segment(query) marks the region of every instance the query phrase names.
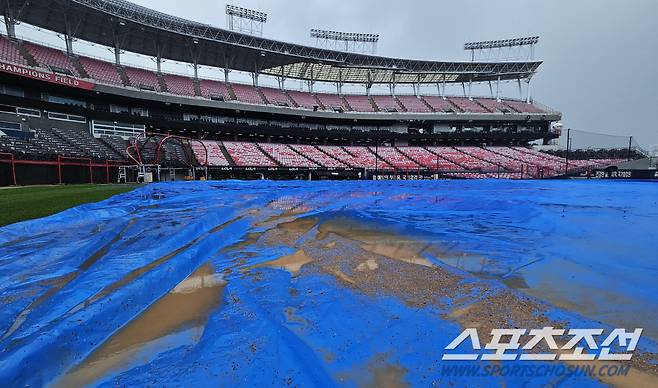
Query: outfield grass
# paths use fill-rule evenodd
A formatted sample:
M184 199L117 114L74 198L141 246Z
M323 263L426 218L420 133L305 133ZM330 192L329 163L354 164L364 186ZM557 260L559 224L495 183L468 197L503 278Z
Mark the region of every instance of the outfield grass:
M0 226L11 224L16 222L48 216L78 205L104 200L114 195L130 191L137 185L124 184L102 185L87 185L45 186L17 188L9 188L0 190Z

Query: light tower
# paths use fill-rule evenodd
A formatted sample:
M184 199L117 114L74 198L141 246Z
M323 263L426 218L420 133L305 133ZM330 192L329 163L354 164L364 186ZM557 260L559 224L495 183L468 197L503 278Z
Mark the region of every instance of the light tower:
M316 46L322 48L341 51L369 54L375 54L379 38L379 34L359 33L343 32L315 29L311 29L310 33L310 37L316 39Z
M263 34L263 26L267 21L268 16L266 13L226 4L227 25L229 30L244 33L261 37Z

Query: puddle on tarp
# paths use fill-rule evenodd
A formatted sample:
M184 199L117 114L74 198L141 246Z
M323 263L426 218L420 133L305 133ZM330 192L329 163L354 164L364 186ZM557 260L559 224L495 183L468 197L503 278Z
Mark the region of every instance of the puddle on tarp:
M495 181L397 182L229 182L161 183L49 217L0 229L0 333L0 381L18 385L144 384L161 385L264 385L332 386L529 385L655 385L658 365L654 340L658 337L657 265L655 252L658 186L631 182L517 182ZM545 326L646 328L639 352L632 361L634 378L597 380L577 375L568 379L450 378L440 375L442 349L466 326L481 328L481 336L492 328L512 326L531 329ZM37 247L27 243L31 235L47 237ZM123 233L129 219L135 222Z
M198 342L203 333L208 314L213 309L217 308L221 300L225 282L220 275L215 273L211 265L205 264L180 283L170 292L152 305L144 312L118 331L82 362L54 385L60 387L81 386L93 383L110 372L116 373L141 363L146 364L154 355L179 346L192 346Z

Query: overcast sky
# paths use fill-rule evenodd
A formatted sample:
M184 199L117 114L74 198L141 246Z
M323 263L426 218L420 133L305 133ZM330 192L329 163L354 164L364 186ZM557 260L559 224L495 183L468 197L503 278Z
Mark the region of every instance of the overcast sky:
M635 135L643 146L658 144L658 128L651 118L658 107L658 1L654 0L430 0L400 1L378 0L327 1L307 0L233 0L231 4L266 12L270 16L264 30L264 37L298 43L315 44L309 36L309 28L333 29L342 31L377 33L381 35L377 54L388 56L440 60L467 60L463 42L537 35L541 36L535 57L544 61L532 82L531 93L534 99L563 112L565 127L619 135ZM222 27L226 27L225 2L213 0L133 0L138 4L164 12ZM518 97L518 87L510 85L504 90L510 97ZM21 30L19 34L30 36L34 31Z

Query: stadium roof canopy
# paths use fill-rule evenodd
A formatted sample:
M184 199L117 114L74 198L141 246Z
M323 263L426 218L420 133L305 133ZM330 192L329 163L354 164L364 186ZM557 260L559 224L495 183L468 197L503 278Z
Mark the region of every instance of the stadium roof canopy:
M257 37L231 31L169 15L122 0L1 0L5 14L10 13L15 20L91 42L145 55L215 67L305 80L336 83L391 84L478 82L530 78L542 63L538 61L522 62L451 62L402 59L335 51Z

